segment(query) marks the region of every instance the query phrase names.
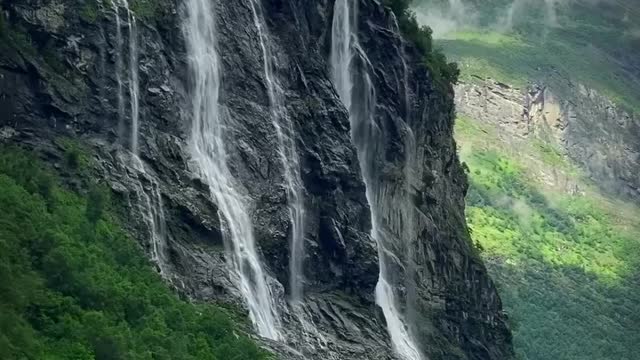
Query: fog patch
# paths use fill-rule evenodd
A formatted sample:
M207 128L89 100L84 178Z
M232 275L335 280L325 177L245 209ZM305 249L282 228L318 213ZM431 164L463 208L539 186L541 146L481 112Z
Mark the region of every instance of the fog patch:
M521 225L526 228L531 228L532 224L532 219L535 213L533 209L524 201L520 199L515 199L512 204L511 207L512 212L516 215Z
M594 6L604 4L616 5L615 0L513 0L502 7L494 10L494 14L487 14L486 8L483 8L483 3L479 2L475 5L469 1L459 0L416 0L413 5L417 20L420 24L429 26L433 31L434 38L446 38L447 34L468 29L480 28L500 32L511 32L519 25L531 21L539 24L541 31L562 27L562 23L560 14L562 10L575 5L585 5Z
M417 6L415 7L416 17L419 23L423 25L428 25L433 31L433 38L443 38L448 34L466 28L473 28L478 26L477 20L480 13L470 4L466 4L461 0L447 0L445 3L430 1L416 2Z

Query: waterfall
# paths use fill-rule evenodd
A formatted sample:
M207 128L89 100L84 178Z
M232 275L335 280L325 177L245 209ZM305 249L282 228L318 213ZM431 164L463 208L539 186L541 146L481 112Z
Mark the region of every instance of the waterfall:
M157 265L159 273L164 277L168 277L168 263L169 265L167 238L166 222L163 203L159 185L152 177L148 175L143 162L137 155L132 154L131 160L132 166L137 172L137 181L139 188L138 193L141 197L140 212L150 231L151 249L151 259ZM145 189L141 178L145 178L150 183L151 189L149 190Z
M124 43L122 31L122 21L120 17L120 7L124 7L127 14L127 20L129 48L128 75L128 85L130 105L131 130L130 149L133 154L138 154L139 104L139 86L138 53L137 28L135 14L131 11L127 0L111 0L112 8L115 14L116 30L116 72L119 126L119 135L122 136L124 132L124 126L123 122L125 115L123 74L124 70L122 55L124 48Z
M112 8L115 14L116 30L116 49L115 53L116 63L116 69L117 93L118 115L118 134L121 135L124 133L123 122L125 114L123 82L122 78L123 66L122 54L123 40L120 17L119 14L119 8L115 1L117 0L111 0Z
M375 293L376 303L382 308L387 324L387 328L395 351L403 358L409 360L421 360L421 354L409 331L405 325L401 314L397 307L392 278L394 274L391 265L397 260L392 250L392 234L396 234L402 226L402 208L397 208L395 204L393 184L386 184L382 178L382 170L379 165L384 153L384 135L374 120L376 101L375 88L366 68L371 65L359 43L357 35L357 2L348 0L335 0L332 30L331 66L333 79L339 96L349 111L350 117L352 140L357 150L362 173L366 188L366 196L371 209L371 236L377 242L379 259L379 277Z
M339 96L347 109L351 110L352 87L353 89L351 70L351 60L354 55L352 47L355 42L352 38L355 34L352 28L352 23L355 22L356 12L355 14L356 5L350 6L348 0L335 0L332 28L331 67L333 81Z
M139 82L138 59L138 53L137 28L135 16L130 9L127 0L121 0L126 10L127 14L129 34L129 85L131 116L131 153L138 155L139 112Z
M327 345L326 339L318 330L311 317L307 316L303 295L304 274L303 269L305 252L304 243L304 223L305 219L304 200L304 190L300 173L300 164L295 142L295 131L291 120L284 105L284 95L275 73L275 63L277 59L272 53L269 46L269 38L262 7L258 0L250 0L253 17L258 34L263 57L264 72L270 105L270 115L278 139L278 152L284 171L285 184L289 208L289 214L291 223L289 265L290 299L291 310L301 327L304 343L315 349L317 344L321 349L326 349Z
M423 175L423 169L422 165L424 156L419 150L419 143L412 128L413 124L409 86L409 70L405 59L406 57L403 45L401 45L398 53L403 65L403 76L404 116L406 133L405 136L405 152L403 202L401 207L403 210L403 221L404 227L403 240L406 260L405 281L407 304L415 303L416 296L416 285L414 281L417 270L417 265L413 257L414 242L418 242L418 232L416 219L419 214L413 202L414 194ZM407 306L406 314L413 315L409 312L415 311L414 306Z
M249 308L250 318L261 336L275 340L281 339L280 323L271 292L256 249L252 225L245 203L238 186L227 165L225 119L219 106L220 76L220 60L216 50L217 40L214 12L210 0L187 0L185 6L184 34L186 39L192 85L192 128L190 142L191 154L204 180L209 186L212 197L219 209L220 218L224 228L225 242L229 256L230 271Z
M277 135L279 156L284 169L284 175L289 207L290 218L292 226L291 232L289 265L290 277L290 298L293 303L302 301L304 277L303 271L304 251L304 223L305 219L303 187L300 172L300 165L295 142L293 125L284 105L283 91L274 73L276 59L270 51L268 34L265 26L262 5L256 0L250 1L255 24L259 37L263 55L265 79L270 103L270 115Z
M129 54L127 79L129 95L131 126L130 151L130 156L127 160L136 172L136 179L138 187L138 193L141 198L140 211L144 221L150 229L151 257L158 267L160 274L164 276L167 275L167 267L169 263L167 256L167 242L166 223L163 204L159 185L147 172L143 162L139 155L138 139L139 133L139 84L137 28L135 14L131 11L127 0L112 0L111 4L115 14L116 30L116 72L119 125L121 138L124 132L122 123L125 117L124 82L123 84L124 63L122 57L124 50L124 43L122 31L122 20L120 16L120 7L124 7L127 15L128 41L128 50ZM141 178L147 179L151 186L150 191L144 188Z

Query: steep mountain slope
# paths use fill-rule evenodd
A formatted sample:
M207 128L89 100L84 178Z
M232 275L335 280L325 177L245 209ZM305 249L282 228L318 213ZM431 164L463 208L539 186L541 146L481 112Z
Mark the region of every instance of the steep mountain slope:
M450 27L441 26L439 44L453 60L459 61L465 83L459 93L475 93L487 85L483 82L486 77L530 93L527 99L518 101L531 110L544 112L542 121L529 127L536 126L537 136L557 146L579 165L606 191L618 195L639 198L640 186L636 171L640 164L640 127L637 114L640 109L640 28L633 20L640 12L639 5L622 1L545 1L543 6L527 0L512 1L490 1L476 6L473 1L453 1L443 11ZM422 6L435 6L442 1L426 1ZM508 119L522 114L501 114ZM536 115L532 113L526 115L532 118ZM552 103L544 110L545 103ZM458 106L467 106L466 101ZM459 108L466 113L468 109Z
M176 351L197 357L204 353L221 358L250 358L262 355L242 334L252 331L246 323L224 323L240 313L252 321L255 341L285 359L395 359L406 344L413 350L410 358L449 359L506 359L512 356L511 337L497 292L471 242L465 225L463 196L468 185L453 142L453 91L447 77L428 51L404 40L399 27L407 25L377 1L246 0L242 1L102 0L1 0L0 5L0 140L34 154L49 167L56 189L72 199L69 211L78 214L71 227L87 227L95 217L87 204L105 202L91 195L90 184L99 183L114 200L105 224L123 244L112 250L108 237L86 237L58 223L73 243L88 242L99 251L79 245L70 260L114 255L116 260L86 268L70 267L70 276L87 276L67 295L79 323L69 327L66 307L41 324L27 315L23 320L44 343L70 329L76 331L71 346L80 358L175 358ZM39 195L39 187L2 168L7 207L23 199L47 215L36 229L54 226L58 202ZM136 332L138 306L119 303L131 291L118 286L118 275L128 281L140 301L156 296L182 311L154 315L148 331ZM48 252L28 240L11 245L45 282L34 289L55 293L62 291L48 282L49 265L38 262ZM350 55L345 74L353 81L352 100L340 96L330 59L338 45L335 39L358 39L345 46ZM118 250L135 253L127 234L136 239L161 277L184 301L158 287L158 278L138 255L135 269L120 262ZM83 286L90 288L99 268L115 277L113 286L96 288L98 303L84 304ZM24 300L16 311L26 314L46 312L45 304ZM102 327L99 334L82 332L103 316L116 325ZM362 134L375 138L375 152L363 152ZM358 16L345 16L347 26L333 26L347 9ZM83 172L70 171L65 164L83 162ZM122 352L101 351L104 344L117 346ZM141 338L121 339L128 329ZM14 233L3 233L3 242L13 242ZM68 243L55 236L53 249ZM11 346L22 350L21 334ZM172 343L165 336L187 336ZM150 311L157 305L156 299L148 299ZM141 277L127 280L128 270ZM210 311L219 321L199 314ZM140 345L152 341L147 352ZM11 276L1 284L18 281Z
M467 200L467 217L474 241L481 247L490 271L496 280L513 324L516 349L523 359L634 359L638 350L637 324L639 300L638 267L640 250L638 217L640 210L637 206L604 196L581 170L561 156L557 150L538 140L513 140L510 134L500 136L501 129L462 116L456 126L456 136L461 145L461 157L470 169L471 185Z
M418 2L420 19L434 25L439 44L447 54L460 62L462 81L456 88L457 121L456 134L462 160L468 165L471 186L467 199L467 219L474 239L498 284L513 325L516 351L522 359L634 359L638 352L638 337L640 237L639 217L640 127L639 36L636 22L632 21L640 9L635 3L619 1L504 1L478 2L470 1L424 1Z

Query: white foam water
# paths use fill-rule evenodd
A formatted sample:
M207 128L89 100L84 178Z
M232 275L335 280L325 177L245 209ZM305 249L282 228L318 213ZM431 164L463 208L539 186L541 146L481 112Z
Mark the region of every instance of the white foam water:
M124 53L124 39L122 31L122 20L120 16L120 8L123 7L127 15L128 41L128 54L127 79L129 95L131 127L130 149L133 154L138 154L139 118L139 81L138 58L139 56L137 26L135 15L130 9L129 4L127 0L110 0L114 14L116 25L116 71L119 129L120 137L124 134L125 103L124 86L124 63L122 54Z
M165 213L159 184L148 175L143 162L139 155L138 139L139 133L139 119L140 107L139 100L138 41L137 27L135 15L131 10L127 0L112 0L111 2L116 24L116 73L118 105L118 114L120 122L124 121L125 113L125 100L123 76L124 70L124 64L122 54L124 50L124 42L122 30L123 21L120 17L120 7L124 8L127 15L128 41L128 51L129 55L127 77L128 86L131 124L130 156L127 160L136 172L136 180L139 188L138 193L141 198L140 211L146 224L150 230L151 258L156 264L161 275L167 277L169 264ZM148 181L152 189L145 189L142 181Z
M211 0L186 0L185 5L184 34L187 41L187 48L192 86L191 94L192 102L192 127L190 141L191 155L204 180L209 186L212 198L219 208L219 214L224 227L225 243L227 247L230 271L249 308L250 317L257 331L261 336L274 340L281 340L280 322L266 276L256 249L252 223L240 187L232 176L227 164L226 135L224 117L220 109L219 98L221 80L220 75L220 61L217 51L217 35L214 11Z
M116 24L116 42L115 61L116 73L115 73L117 85L117 97L119 128L119 134L123 134L123 122L125 114L124 99L124 87L122 78L123 68L122 49L123 45L123 41L121 20L119 14L119 7L115 0L111 0L112 7Z
M158 268L159 273L164 277L169 279L169 274L168 269L169 263L167 237L166 221L163 202L159 184L148 174L144 164L140 157L131 153L131 160L132 166L137 172L137 180L139 187L139 192L142 201L140 211L144 221L147 225L150 231L149 235L151 246L151 258ZM143 185L144 180L149 183L151 189L146 189Z
M379 277L375 292L376 302L382 309L387 323L387 328L393 346L398 355L407 360L419 360L423 357L403 320L403 316L397 307L392 278L393 273L391 263L397 261L391 247L391 233L396 234L403 225L402 209L395 206L395 202L393 184L387 184L381 179L382 169L376 168L376 161L384 152L384 135L374 121L376 102L375 88L365 67L370 65L365 53L358 42L357 29L357 2L346 0L335 0L332 33L331 65L333 80L340 98L349 111L350 115L352 140L356 147L366 189L367 199L371 208L372 238L377 242L379 259ZM356 60L365 65L356 66Z
M131 138L130 142L131 152L136 155L138 154L139 130L139 76L138 59L139 55L137 26L135 14L131 11L127 0L121 0L121 3L125 8L127 15L129 35L129 76L128 80L129 84L130 106L131 116Z
M277 137L279 154L284 171L285 185L287 193L291 224L289 265L290 279L290 298L292 302L302 302L304 277L303 268L304 254L304 223L305 219L304 200L304 190L300 174L300 164L295 142L293 125L284 105L283 91L274 72L276 59L270 49L270 39L265 25L262 6L257 0L251 0L250 2L255 25L258 33L263 56L264 72L270 103L270 113Z

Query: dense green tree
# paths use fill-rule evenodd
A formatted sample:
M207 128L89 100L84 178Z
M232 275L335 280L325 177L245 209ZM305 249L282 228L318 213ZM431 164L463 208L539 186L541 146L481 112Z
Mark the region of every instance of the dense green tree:
M458 66L455 62L448 62L446 57L441 51L433 49L432 30L427 26L419 25L414 11L410 7L412 0L384 0L384 4L390 8L396 16L400 29L407 40L413 43L422 54L424 63L430 70L436 81L442 85L457 83L460 73Z
M95 185L84 196L65 189L58 183L53 172L43 169L44 165L26 152L16 148L2 147L0 153L0 264L0 359L92 360L143 359L263 359L266 355L239 330L226 311L217 306L192 304L181 300L167 288L134 241L122 230L112 212L107 188Z

